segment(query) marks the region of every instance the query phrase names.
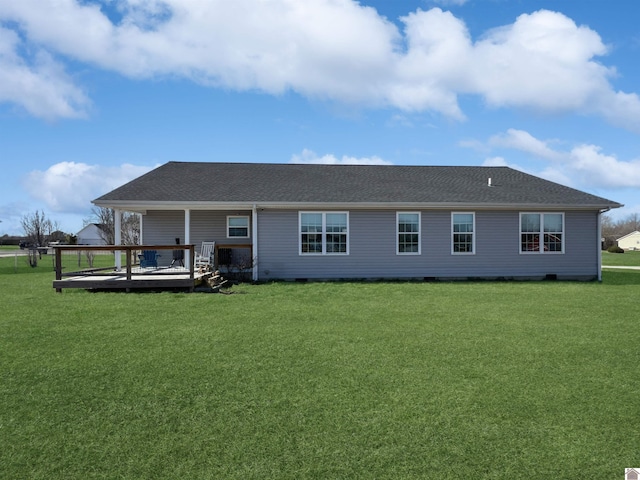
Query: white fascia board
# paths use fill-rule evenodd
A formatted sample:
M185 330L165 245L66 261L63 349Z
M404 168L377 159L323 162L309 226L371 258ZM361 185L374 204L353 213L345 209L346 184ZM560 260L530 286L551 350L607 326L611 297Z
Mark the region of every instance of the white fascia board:
M527 203L519 204L515 203L509 204L481 204L446 202L433 202L429 203L413 202L355 202L351 203L335 202L167 202L163 201L151 202L110 201L108 202L92 202L98 206L142 213L148 210L234 210L238 209L251 210L255 207L260 208L300 210L301 209L339 209L343 210L366 209L409 209L432 210L455 209L478 210L542 210L546 211L583 210L587 211L600 210L606 208L619 208L601 204L585 205L574 205L570 204L562 205L536 204Z

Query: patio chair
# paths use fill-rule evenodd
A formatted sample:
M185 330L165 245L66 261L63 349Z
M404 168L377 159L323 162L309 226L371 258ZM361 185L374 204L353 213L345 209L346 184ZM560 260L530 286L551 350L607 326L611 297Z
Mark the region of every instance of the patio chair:
M153 267L158 268L158 259L160 256L156 250L144 250L142 253L138 255L140 263L141 268Z
M195 252L194 257L194 265L196 268L204 266L209 266L213 267L214 259L213 260L215 246L215 242L208 242L204 241L206 242L202 242L201 249L200 253Z

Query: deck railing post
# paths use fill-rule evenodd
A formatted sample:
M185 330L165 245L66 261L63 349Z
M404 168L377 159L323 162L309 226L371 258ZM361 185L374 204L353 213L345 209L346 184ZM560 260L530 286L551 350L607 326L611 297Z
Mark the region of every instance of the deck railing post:
M56 280L61 280L62 278L62 253L61 249L54 246L55 258L55 264ZM63 289L59 288L55 288L57 293L61 293Z
M132 276L132 267L131 254L133 247L129 246L125 246L126 250L126 276L127 280L131 280Z

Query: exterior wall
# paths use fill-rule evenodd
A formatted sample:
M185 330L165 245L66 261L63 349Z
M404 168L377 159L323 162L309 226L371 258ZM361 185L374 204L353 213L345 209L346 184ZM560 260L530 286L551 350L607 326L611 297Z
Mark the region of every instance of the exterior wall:
M617 243L619 247L625 250L640 250L640 232L635 232L619 239Z
M451 253L451 210L422 210L421 215L421 255L396 255L396 210L353 210L349 212L349 255L299 255L298 211L262 210L258 217L259 244L258 259L259 279L345 279L408 278L545 278L548 274L559 278L596 279L598 274L597 212L565 212L565 249L563 254L520 254L519 211L476 211L475 225L476 251L475 255L455 255Z
M192 210L190 214L191 223L190 234L190 242L196 246L198 252L202 241L215 241L217 246L228 244L238 245L243 244L251 244L253 232L249 229L250 238L227 238L227 215L238 215L249 216L249 223L251 227L251 211L214 211ZM180 238L180 244L185 242L184 211L180 210L171 211L149 211L144 215L142 225L142 236L144 244L174 244L176 238ZM163 255L159 260L159 265L166 265L172 261L168 251L167 255Z
M99 227L93 224L89 224L79 231L77 235L77 243L81 245L106 245L106 243L101 236Z

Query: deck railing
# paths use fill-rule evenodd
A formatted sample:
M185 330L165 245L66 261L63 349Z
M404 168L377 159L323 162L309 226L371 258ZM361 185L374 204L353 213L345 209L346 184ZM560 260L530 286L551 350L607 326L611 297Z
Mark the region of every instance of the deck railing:
M122 271L122 265L116 259L121 259L122 253L125 253L125 259L124 272L127 280L131 280L134 263L137 258L136 253L146 250L166 251L164 250L188 252L188 254L181 257L191 259L184 266L186 271L188 268L189 280L194 281L194 266L193 261L195 249L195 244L184 245L172 244L170 245L62 245L57 245L53 246L55 258L55 269L56 281L62 280L65 277L84 275L90 275L106 271ZM63 254L67 254L73 252L114 252L114 265L108 267L84 269L72 272L63 272ZM56 288L57 292L62 290ZM178 257L173 255L174 259Z

